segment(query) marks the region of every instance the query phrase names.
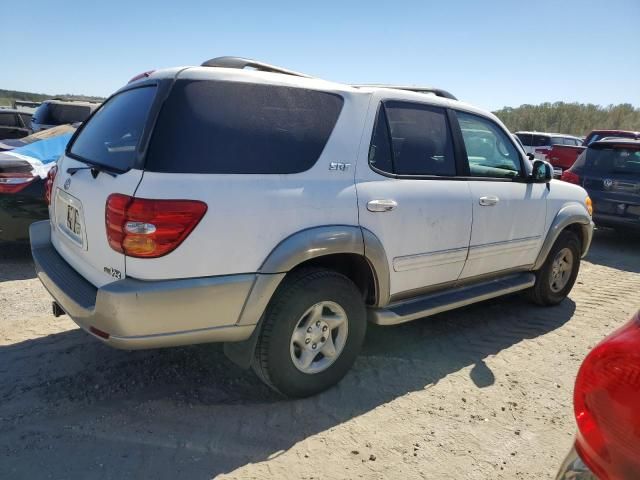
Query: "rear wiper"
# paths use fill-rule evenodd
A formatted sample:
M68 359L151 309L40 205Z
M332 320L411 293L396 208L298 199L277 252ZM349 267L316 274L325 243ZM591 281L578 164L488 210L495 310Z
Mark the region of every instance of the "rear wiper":
M71 176L72 176L79 171L84 170L91 170L93 178L97 177L99 173L104 173L114 178L118 176L117 175L126 172L120 170L108 168L97 164L89 164L88 166L82 167L70 167L65 171Z

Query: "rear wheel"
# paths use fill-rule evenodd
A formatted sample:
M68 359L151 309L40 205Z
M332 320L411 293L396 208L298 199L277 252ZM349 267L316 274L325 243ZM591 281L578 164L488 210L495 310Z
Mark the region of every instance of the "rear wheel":
M531 300L540 305L554 305L560 303L570 292L575 282L579 270L581 249L578 237L573 232L565 231L559 235L544 264L536 274L536 283L529 292Z
M288 276L274 296L266 311L252 366L254 370L267 385L285 395L293 397L303 397L315 394L326 389L340 381L353 364L361 348L366 329L366 312L361 292L348 278L336 272L320 269L303 269Z

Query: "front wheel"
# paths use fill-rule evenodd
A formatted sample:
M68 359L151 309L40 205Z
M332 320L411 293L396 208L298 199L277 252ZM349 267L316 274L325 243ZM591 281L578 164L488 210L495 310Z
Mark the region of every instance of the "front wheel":
M289 275L277 291L266 311L252 366L260 378L273 389L287 396L304 397L318 393L339 382L351 367L360 351L366 331L366 312L362 294L350 279L339 273L322 269L304 269Z
M558 304L569 294L576 280L579 271L581 250L579 238L573 233L565 230L559 236L552 248L544 264L536 274L536 283L529 292L529 296L534 303L545 306Z

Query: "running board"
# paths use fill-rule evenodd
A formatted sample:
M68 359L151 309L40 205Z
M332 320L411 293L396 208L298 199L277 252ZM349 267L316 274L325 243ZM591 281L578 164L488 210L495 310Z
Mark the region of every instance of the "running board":
M433 315L439 313L530 288L535 284L535 274L528 272L505 276L501 278L429 294L405 301L392 304L383 309L370 309L368 313L369 321L379 325L394 325Z

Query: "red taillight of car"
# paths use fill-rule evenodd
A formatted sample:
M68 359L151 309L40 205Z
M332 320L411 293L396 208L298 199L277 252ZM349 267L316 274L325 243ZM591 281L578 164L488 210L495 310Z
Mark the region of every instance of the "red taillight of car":
M207 211L207 205L203 202L191 200L159 200L136 198L121 194L112 194L107 198L105 219L108 242L112 249L128 256L142 258L156 258L167 254L177 248L194 229Z
M574 409L578 427L578 433L575 446L581 458L601 480L618 480L637 479L640 471L640 311L630 322L613 333L592 350L585 359L578 373L574 393Z
M51 198L52 190L56 175L58 170L57 165L54 165L47 174L44 185L44 194L47 205L51 205Z
M30 185L36 178L30 173L0 173L0 193L9 194L13 194L18 193Z
M581 180L580 176L569 170L567 170L563 172L561 176L561 180L570 183L577 184L579 185Z

